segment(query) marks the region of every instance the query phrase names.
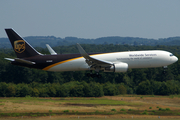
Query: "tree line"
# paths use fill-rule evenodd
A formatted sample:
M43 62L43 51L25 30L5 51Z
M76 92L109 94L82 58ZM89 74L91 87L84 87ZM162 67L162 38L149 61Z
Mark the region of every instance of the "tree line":
M137 86L136 87L135 91L132 90L134 89L122 83L117 84L108 82L103 84L92 82L88 83L84 81L80 82L76 81L72 81L67 83L62 84L56 83L41 83L33 82L29 84L21 83L16 84L12 83L10 83L0 82L0 97L23 97L27 96L36 97L100 97L105 95L110 96L126 94L132 94L151 95L167 95L180 94L180 89L179 87L180 83L179 81L171 80L165 82L161 82L153 81L145 80L147 81L143 81Z
M25 41L26 39L31 45L36 47L40 46L44 48L46 47L45 44L48 44L53 47L58 46L67 46L72 45L77 43L84 44L94 44L98 45L102 44L105 45L109 44L120 45L130 45L139 46L144 45L149 46L164 45L169 46L180 45L180 37L173 37L165 38L161 38L157 40L155 39L151 39L135 37L124 37L116 36L104 37L93 39L89 39L73 37L67 37L63 38L52 36L27 36L29 37L25 37ZM10 48L11 46L9 41L8 38L0 38L1 44L0 43L0 48Z
M23 97L27 96L38 97L76 97L97 97L102 96L104 95L103 90L103 86L98 83L92 82L88 84L85 82L72 81L61 85L62 84L56 83L47 83L43 84L41 83L33 82L29 84L21 83L17 84L1 82L0 85L0 97Z
M66 72L49 72L41 70L33 69L11 65L8 61L4 60L5 57L11 58L15 58L15 55L12 49L1 49L0 52L0 97L9 96L20 96L20 97L29 95L30 96L51 97L55 96L64 97L71 96L94 97L106 95L132 94L145 94L162 95L179 94L180 90L178 86L180 86L180 70L179 72L180 65L179 61L171 65L166 69L162 68L154 68L134 69L130 69L125 73L108 73L100 72L101 78L92 78L85 75L90 71ZM156 49L160 49L169 51L173 53L180 59L179 51L180 47L178 46L147 46L111 45L89 45L85 44L87 45L82 45L87 52L109 52L116 51L137 50L141 50L150 49L148 50ZM55 51L61 54L66 53L79 53L75 45L71 46L64 46L54 47ZM43 48L35 48L40 52L44 54L48 54L47 50Z

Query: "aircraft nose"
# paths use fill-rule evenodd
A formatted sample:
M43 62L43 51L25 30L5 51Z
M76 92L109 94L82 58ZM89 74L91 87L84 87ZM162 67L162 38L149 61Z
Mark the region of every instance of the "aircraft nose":
M178 60L178 59L175 55L173 58L173 62L179 61Z

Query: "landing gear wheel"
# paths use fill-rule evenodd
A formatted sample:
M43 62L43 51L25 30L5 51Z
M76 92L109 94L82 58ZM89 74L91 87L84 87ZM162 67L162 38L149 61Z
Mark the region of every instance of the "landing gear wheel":
M91 73L87 73L86 76L88 77L90 77L95 78L93 77L101 78L102 76L98 73L93 74Z

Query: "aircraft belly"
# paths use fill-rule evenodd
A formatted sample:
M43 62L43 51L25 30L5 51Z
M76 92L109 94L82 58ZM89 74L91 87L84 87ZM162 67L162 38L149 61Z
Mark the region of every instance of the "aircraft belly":
M150 61L129 61L131 62L127 62L127 63L130 69L131 68L142 68L151 67L151 65Z
M86 60L82 60L85 58L80 58L82 59L74 60L70 61L56 65L50 68L48 71L58 71L56 72L61 71L75 71L88 70L89 67L88 66L85 61Z

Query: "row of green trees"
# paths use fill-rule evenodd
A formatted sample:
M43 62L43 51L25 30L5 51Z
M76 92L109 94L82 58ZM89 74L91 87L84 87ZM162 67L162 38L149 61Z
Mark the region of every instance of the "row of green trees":
M42 84L35 82L33 82L30 84L21 83L17 84L1 82L0 85L0 97L23 97L27 96L38 97L69 97L67 96L74 97L96 97L103 96L104 94L102 85L98 83L92 82L88 84L85 82L78 82L72 81L74 82L69 82L61 85L56 83L50 83Z
M136 90L137 95L138 94L147 95L169 95L180 94L180 83L179 81L171 80L164 82L166 81L161 82L157 81L153 81L145 80L147 81L142 81L138 86Z
M0 97L23 97L27 96L36 97L100 97L106 95L111 96L123 94L131 94L135 93L145 95L165 95L180 94L180 90L179 85L180 87L180 82L172 80L171 81L163 82L151 81L147 80L142 82L137 87L133 89L123 84L115 84L107 82L108 83L102 84L101 84L94 82L87 83L83 81L83 82L72 81L67 83L61 84L50 83L42 84L35 82L34 82L30 84L21 83L17 84L1 82L0 85Z

